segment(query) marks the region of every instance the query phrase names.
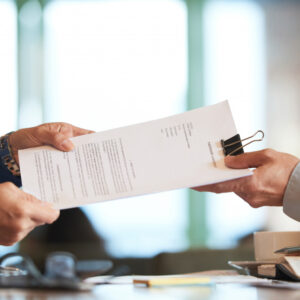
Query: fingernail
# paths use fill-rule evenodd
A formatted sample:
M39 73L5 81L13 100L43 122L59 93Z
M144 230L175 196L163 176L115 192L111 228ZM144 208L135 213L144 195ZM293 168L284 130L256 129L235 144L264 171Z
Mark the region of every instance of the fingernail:
M65 151L69 151L73 149L74 147L74 145L70 140L66 139L68 140L64 140L61 145L61 146Z

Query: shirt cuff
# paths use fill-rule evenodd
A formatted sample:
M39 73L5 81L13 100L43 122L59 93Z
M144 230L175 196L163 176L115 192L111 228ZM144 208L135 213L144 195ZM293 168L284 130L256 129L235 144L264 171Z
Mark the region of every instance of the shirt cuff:
M21 185L21 180L19 167L13 157L8 141L9 136L12 132L0 137L0 183L8 181L12 182L18 186L20 187Z
M300 163L298 163L293 171L288 183L287 186L283 199L283 209L284 213L295 220L300 221Z

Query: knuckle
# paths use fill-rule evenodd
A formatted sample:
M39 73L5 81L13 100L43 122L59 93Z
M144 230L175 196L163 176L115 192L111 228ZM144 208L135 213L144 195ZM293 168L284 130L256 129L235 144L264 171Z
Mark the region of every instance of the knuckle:
M26 216L29 212L29 209L27 205L28 201L29 202L33 203L31 202L37 203L35 202L40 202L40 200L39 200L32 195L27 193L24 193L24 199L26 200L26 204L24 203L22 207L23 208L21 208L25 215L26 213Z
M252 180L248 187L248 193L250 193L252 195L257 193L258 188L258 184L256 180Z
M58 122L56 123L51 123L52 130L58 132L62 132L68 130L72 127L69 123L63 122Z
M268 148L263 150L263 154L266 158L271 159L274 157L275 153L276 152L272 149Z
M254 174L249 180L247 184L243 186L243 193L249 195L249 197L253 198L254 197L258 194L261 188L261 184L260 182Z
M1 184L3 185L2 186L6 188L7 189L11 190L17 187L11 182L5 182Z
M61 122L60 125L63 126L68 127L66 128L71 127L71 124L65 122Z

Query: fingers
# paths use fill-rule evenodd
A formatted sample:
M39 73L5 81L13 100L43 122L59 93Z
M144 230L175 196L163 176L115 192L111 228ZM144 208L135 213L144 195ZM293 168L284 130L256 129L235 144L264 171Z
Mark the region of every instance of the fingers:
M74 144L69 140L69 138L78 136L91 133L94 131L84 129L65 123L49 123L38 126L35 134L36 138L40 140L42 144L47 144L53 146L59 150L64 151L70 151L74 148Z
M8 182L0 184L0 245L10 245L15 243L25 237L31 230L40 225L53 222L59 217L59 211L55 210L50 204L42 202L33 196L24 192L16 187L14 184Z
M34 223L38 223L38 225L48 223L48 224L53 222L57 219L59 215L59 211L53 208L52 204L47 202L44 202L38 199L32 195L24 192L20 190L21 196L23 200L22 203L20 200L19 205L20 203L19 209L20 215L29 217L30 219L34 221Z
M73 128L73 132L74 136L78 136L88 134L94 133L96 131L88 130L77 127L71 125Z
M225 163L227 167L238 169L253 168L257 168L261 166L270 160L274 155L274 151L269 149L264 150L255 152L245 153L240 155L234 156L227 156L225 159ZM223 193L232 192L239 193L245 189L245 188L249 188L254 181L252 177L238 178L240 179L231 180L215 184L197 187L193 189L200 191L204 191L216 193Z
M236 169L255 168L259 167L265 163L271 158L272 158L274 150L268 149L259 151L246 153L240 155L234 156L229 156L225 157L225 163L228 167Z
M253 175L235 180L195 188L195 190L202 191L207 191L217 193L233 192L246 201L251 207L256 208L263 206L282 206L283 202L283 198L291 173L299 162L298 158L285 153L282 153L269 149L250 153L246 153L235 157L226 157L225 162L228 167L235 168L243 168L254 167Z
M231 192L232 190L232 188L230 184L229 185L225 185L222 183L217 183L219 184L204 185L206 186L193 187L192 189L196 191L202 192L206 192L221 193L221 191L225 193L227 192Z
M59 215L59 211L53 208L53 206L49 203L43 202L37 199L33 196L29 194L27 194L27 200L29 204L29 216L33 222L37 225L46 224L44 223L50 224L54 222L58 217Z
M249 179L247 178L238 178L240 179L230 180L226 181L215 184L208 185L191 188L194 190L202 192L224 193L230 192L234 192L237 188L238 187L245 184Z
M53 145L58 149L62 151L66 151L66 152L70 151L74 149L74 145L69 139L65 139L61 144L59 143Z
M61 138L66 138L68 139L64 139L62 143L57 145L56 147L60 150L65 151L70 151L74 148L74 144L67 138L72 137L74 137L92 133L94 133L94 131L84 129L68 124L63 124L66 126L62 126L60 133L64 134L65 135Z
M39 133L38 137L41 143L41 145L51 145L58 149L58 150L65 151L71 151L74 147L73 143L68 139L71 137L71 134L63 133L48 130L45 128L41 128L43 129L39 131Z
M41 146L44 145L49 145L53 146L59 150L64 151L71 151L74 147L73 143L70 140L70 138L86 134L93 133L93 131L80 128L66 123L59 122L55 123L47 123L36 127L21 129L15 132L9 136L9 144L13 155L18 164L19 163L18 154L18 150Z

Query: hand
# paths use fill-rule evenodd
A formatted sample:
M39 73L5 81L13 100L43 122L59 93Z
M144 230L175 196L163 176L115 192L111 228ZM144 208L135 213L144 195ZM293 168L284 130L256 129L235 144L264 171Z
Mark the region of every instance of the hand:
M51 204L38 200L33 196L22 191L13 184L9 182L1 183L0 185L0 244L8 246L13 244L24 238L27 234L37 226L53 222L59 217L59 211L52 208Z
M193 188L198 191L207 191L217 193L234 192L243 199L251 206L256 208L263 206L282 206L284 193L291 174L295 167L298 163L299 159L289 154L277 152L271 149L265 149L265 150L243 154L236 156L227 156L225 159L225 163L228 167L237 169L252 168L256 168L253 175L251 176L215 184Z
M74 145L69 139L69 138L86 134L94 132L93 131L82 129L71 125L66 123L48 123L36 127L21 129L13 133L9 137L9 142L12 152L14 158L19 165L18 150L34 147L45 145L51 145L59 150L64 151L69 151L73 149Z

